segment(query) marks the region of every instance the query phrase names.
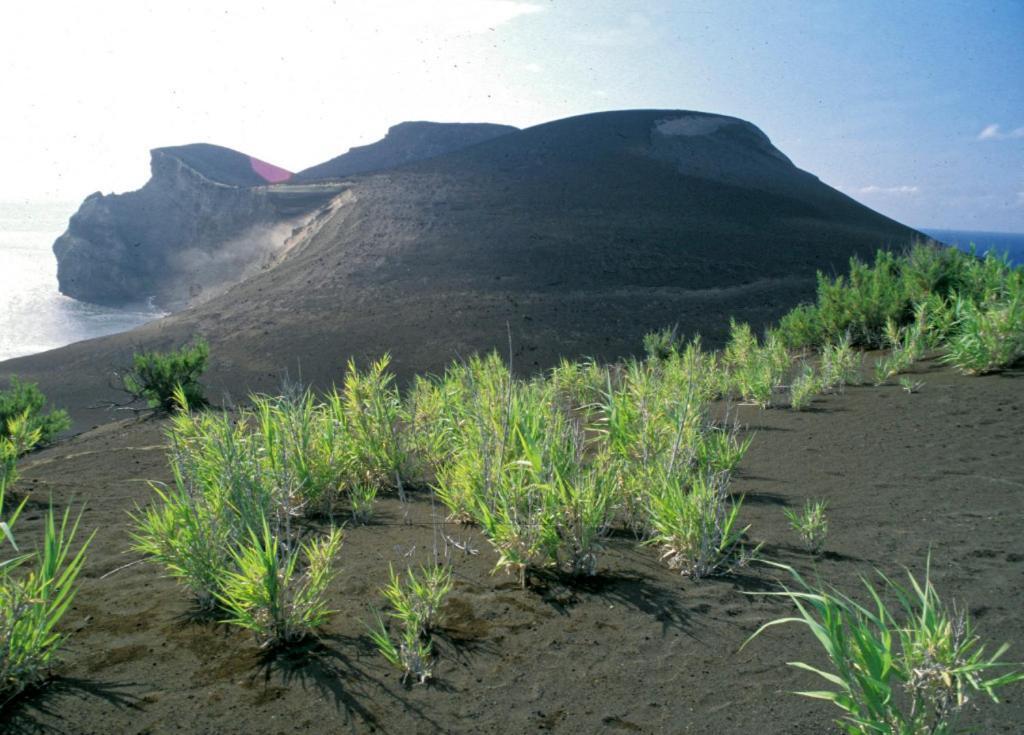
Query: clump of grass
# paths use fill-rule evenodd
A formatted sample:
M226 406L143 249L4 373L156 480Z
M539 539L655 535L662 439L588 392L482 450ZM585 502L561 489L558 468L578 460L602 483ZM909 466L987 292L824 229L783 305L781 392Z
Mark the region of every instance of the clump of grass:
M909 394L917 393L925 385L924 381L916 380L909 376L900 376L899 384L903 390Z
M836 688L830 690L797 692L804 696L831 702L844 713L836 725L849 735L955 733L962 709L976 692L998 703L997 691L1024 679L1016 665L999 661L1007 649L1005 644L988 656L966 612L945 605L930 580L930 562L922 582L908 572L909 586L904 586L879 573L888 601L866 580L862 580L871 604L864 606L836 589L808 584L792 567L772 563L791 575L797 588L775 593L759 593L789 598L799 614L772 621L759 628L744 645L775 625L791 623L804 624L821 644L830 664L826 670L799 661L789 665L814 673Z
M402 671L402 684L414 679L419 683L425 683L433 677L433 648L430 640L425 640L411 628L402 628L397 645L389 633L384 619L378 616L375 627L367 627L370 637L380 653L389 663Z
M889 321L886 326L886 341L892 348L889 355L877 360L875 366L875 378L876 386L884 383L891 377L907 370L911 365L922 357L924 351L923 330L922 325L915 323L907 327L898 327L894 321Z
M414 628L421 637L427 635L440 623L442 606L452 586L452 576L450 567L437 565L429 568L421 568L418 576L411 568L407 570L404 583L393 567L389 567L389 584L381 590L392 609L389 614L404 626Z
M443 566L436 566L429 569L421 568L419 577L409 568L404 582L395 572L393 567L389 568L389 584L381 591L390 606L388 614L399 626L398 643L393 640L383 619L378 614L376 627L368 627L372 641L387 661L401 670L403 684L411 678L423 684L433 676L433 650L430 632L438 625L443 604L452 586L451 569Z
M249 465L254 483L265 481L275 488L281 502L287 503L291 513L306 512L329 508L340 493L353 461L348 452L343 427L330 416L324 406L316 402L309 391L276 397L252 396L253 409L241 415L244 433L240 440L243 445L251 445L256 451L255 464Z
M753 435L741 439L739 426L721 426L712 424L704 426L700 432L694 437L692 450L693 456L692 462L696 468L729 477L733 474L752 444Z
M368 523L373 516L378 490L376 486L369 483L357 483L349 487L347 494L352 518L355 523L364 524Z
M51 502L46 515L41 548L33 552L23 552L15 539L15 525L25 505L25 499L10 512L5 506L6 492L17 479L16 460L23 448L38 441L40 427L30 425L30 416L26 413L5 423L6 434L0 437L0 545L9 544L15 555L0 561L0 707L27 688L43 680L67 636L56 629L73 601L77 587L77 579L84 565L86 551L92 539L92 535L72 554L81 518L81 513L72 522L70 510L58 519Z
M550 379L557 400L571 408L585 412L599 402L608 379L608 369L592 360L574 362L563 358L551 372Z
M451 519L478 525L499 556L494 571L506 570L525 585L529 566L564 565L572 574L590 574L596 570L596 559L615 501L610 478L597 465L586 461L586 420L593 407L580 404L581 392L590 390L596 375L587 365L578 371L560 365L550 380L516 381L496 355L483 359L475 358L463 367L452 367L435 389L448 397L435 423L444 426L448 448L436 455L442 458L436 472L436 494L449 510Z
M408 457L402 441L400 425L406 419L398 389L394 384L394 376L388 370L391 356L385 355L363 371L358 370L353 360L349 361L341 395L335 392L328 396L327 409L331 419L339 427L345 443L350 484L369 483L379 487L394 487L402 490L402 476L407 467Z
M728 376L728 385L745 402L767 409L772 403L774 392L780 387L792 361L784 343L777 332L769 332L763 344L759 343L748 325L730 320L730 339L723 353L722 360Z
M150 484L160 503L134 513L133 549L164 567L168 574L183 583L192 593L200 609L209 610L215 606L223 571L229 567L234 528L230 517L221 517L226 511L221 498L209 497L188 486L179 466L172 465L174 484L166 489Z
M21 381L14 375L10 379L8 389L0 391L0 437L11 439L12 434L8 427L12 421L17 420L26 431L20 436L19 454L27 452L40 443L49 443L60 433L70 427L70 419L65 410L53 410L47 413L42 412L47 400L36 383ZM25 441L29 435L34 437L31 442Z
M824 546L828 530L828 521L826 516L827 504L824 500L807 500L801 512L787 508L783 511L790 524L791 528L797 533L804 549L812 554L818 554Z
M260 533L250 529L248 541L232 549L234 568L222 572L216 599L230 616L224 621L251 630L262 647L291 643L302 639L324 623L332 612L327 609L325 595L328 585L335 575L333 561L342 543L342 532L332 528L326 536L298 544L288 537L272 532L265 518Z
M573 576L594 576L597 572L598 553L603 549L603 540L607 533L614 499L611 483L611 474L600 468L595 468L571 479L556 474L547 490L547 504L553 511L553 532L557 540L554 544L552 555L556 564L563 567Z
M123 377L123 386L133 397L145 399L150 407L170 412L179 405L175 398L175 389L180 388L190 406L198 407L206 404L203 385L198 380L206 368L209 352L209 345L205 340L199 339L191 344L169 352L145 351L133 354L132 367Z
M742 544L744 535L750 526L740 528L738 519L743 500L732 501L727 492L728 482L724 476L712 474L695 474L688 488L677 477L665 483L650 499L651 535L646 543L659 546L662 551L662 559L671 568L693 578L702 578L725 572L744 564L755 554L744 550Z
M842 392L846 386L861 384L860 375L861 359L858 353L852 347L850 335L846 333L837 341L831 341L823 345L821 349L821 362L820 367L821 387L824 392Z
M819 393L822 387L822 377L816 373L811 365L805 365L800 374L794 378L790 386L790 405L793 410L801 411L808 407L812 398Z
M291 521L309 507L308 499L323 492L315 486L336 476L327 450L321 446L324 411L312 405L308 397L272 399L255 397L253 412L243 412L236 422L226 415L192 413L180 387L175 393L181 409L172 417L170 431L172 484L167 487L152 486L159 502L135 513L134 548L162 566L192 591L201 609L221 607L230 614L229 622L251 629L263 646L291 642L318 626L328 614L323 602L326 586L332 575L331 562L341 543L341 533L332 529L324 537L302 542Z

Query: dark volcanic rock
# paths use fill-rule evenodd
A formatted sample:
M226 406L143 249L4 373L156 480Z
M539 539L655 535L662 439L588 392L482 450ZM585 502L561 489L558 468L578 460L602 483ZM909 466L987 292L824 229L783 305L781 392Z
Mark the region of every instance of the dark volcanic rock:
M340 191L338 186L288 186L278 183L291 177L288 172L238 152L216 146L202 144L152 150L150 181L140 190L120 195L91 194L72 217L67 230L55 243L60 292L78 299L114 305L153 299L158 305L173 308L208 291L242 279L280 250L291 231L311 211L319 207Z
M355 147L335 158L304 170L294 176L295 181L303 182L339 179L358 173L388 169L412 162L437 156L474 145L519 130L511 126L485 123L442 123L422 122L403 122L390 128L385 138L370 145Z

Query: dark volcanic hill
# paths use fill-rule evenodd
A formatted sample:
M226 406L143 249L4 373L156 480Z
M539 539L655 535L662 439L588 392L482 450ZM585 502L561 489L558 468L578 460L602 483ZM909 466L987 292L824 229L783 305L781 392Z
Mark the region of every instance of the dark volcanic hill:
M813 293L815 271L844 271L850 255L870 256L877 247L900 248L921 235L861 205L794 166L754 125L737 119L686 111L646 110L585 115L510 133L465 149L389 171L355 177L316 222L309 225L280 262L197 307L130 332L7 363L0 370L30 374L67 405L84 401L66 375L91 374L97 387L110 367L126 364L135 346L172 347L201 332L212 342L212 392L277 389L284 370L323 387L340 378L346 358L368 359L390 350L400 375L441 368L454 357L506 345L510 328L518 371L547 367L563 355L609 359L637 351L645 331L677 322L685 333L701 332L712 344L722 340L731 316L762 326Z
M344 154L325 162L306 169L294 175L293 182L307 182L340 179L359 173L394 168L411 162L434 157L480 143L519 130L511 126L486 123L442 123L417 121L401 123L390 127L385 138L370 145L354 147Z

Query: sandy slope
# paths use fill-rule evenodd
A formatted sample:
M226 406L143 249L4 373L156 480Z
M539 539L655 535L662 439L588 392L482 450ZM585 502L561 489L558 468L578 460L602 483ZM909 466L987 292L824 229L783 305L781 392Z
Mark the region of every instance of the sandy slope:
M739 646L762 622L789 612L783 603L745 594L770 588L772 573L759 568L735 578L690 582L659 566L656 553L625 537L611 540L596 581L576 589L553 577L535 578L533 590L521 592L504 576L489 576L494 554L476 532L451 530L481 553L455 557L457 583L448 603L436 683L407 690L370 646L361 621L369 619L389 563L429 558L437 512L425 491L414 493L408 507L385 498L376 525L349 529L330 601L338 611L317 645L289 656L262 656L246 634L194 617L182 591L147 564L112 571L131 561L126 510L149 499L144 479L168 480L159 421L113 423L26 458L21 486L33 500L20 532L25 539L38 529L41 509L51 493L58 507L87 502L84 527L98 529L81 592L66 622L74 635L52 685L12 707L0 721L4 733L283 733L287 732L496 733L548 731L566 733L741 733L818 735L830 731L830 705L789 696L788 690L820 686L813 676L785 667L785 660L821 661L807 631L796 627L776 629L738 653ZM748 498L742 515L767 555L850 590L873 566L898 575L902 564L921 574L929 548L938 589L969 608L985 638L1012 643L1010 659L1024 660L1024 553L1020 550L1024 420L1023 372L969 379L928 364L919 368L926 386L912 396L895 386L852 388L844 395L818 399L808 413L745 409L742 418L756 436L734 489ZM816 562L796 548L781 511L809 497L825 497L830 505L831 531L826 554ZM971 719L985 733L1017 733L1024 718L1024 689L1007 692L1003 707L985 707Z

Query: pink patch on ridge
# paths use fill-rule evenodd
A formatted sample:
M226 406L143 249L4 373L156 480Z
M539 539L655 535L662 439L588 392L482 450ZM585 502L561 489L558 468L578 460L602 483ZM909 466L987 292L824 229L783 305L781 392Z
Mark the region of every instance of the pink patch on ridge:
M270 183L278 183L286 181L291 178L293 174L286 170L256 158L250 156L250 162L252 170L266 181Z

